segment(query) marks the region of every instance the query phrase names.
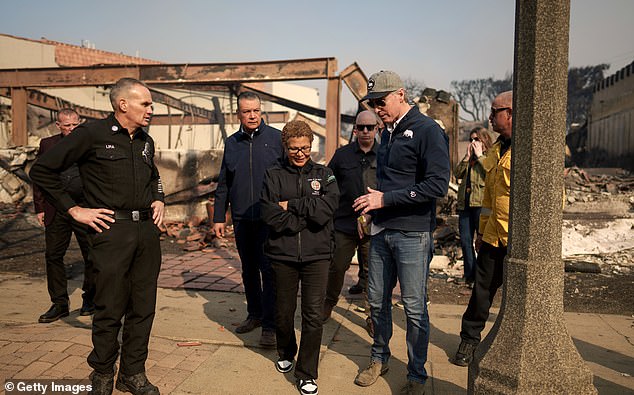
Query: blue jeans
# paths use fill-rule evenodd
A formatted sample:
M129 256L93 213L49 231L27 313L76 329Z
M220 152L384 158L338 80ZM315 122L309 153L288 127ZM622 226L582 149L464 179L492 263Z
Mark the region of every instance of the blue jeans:
M392 336L392 293L398 279L400 283L402 299L407 322L406 339L408 355L408 380L424 383L428 377L425 367L429 338L429 319L426 302L426 289L430 262L433 255L433 240L431 232L402 231L386 229L372 237L370 249L368 295L375 332L371 353L371 359L386 364L390 357L389 342Z
M467 203L464 210L459 210L459 231L463 255L464 269L464 276L467 281L475 281L475 274L476 258L473 241L474 234L478 228L481 207L469 207Z

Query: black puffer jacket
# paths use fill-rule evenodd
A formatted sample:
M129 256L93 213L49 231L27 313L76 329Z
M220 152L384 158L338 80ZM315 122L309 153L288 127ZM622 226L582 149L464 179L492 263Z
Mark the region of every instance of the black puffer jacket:
M287 159L283 165L270 168L266 171L264 186L261 197L261 218L269 227L269 236L264 247L266 255L274 260L296 262L305 262L326 259L330 259L334 251L333 214L338 205L339 191L334 175L330 169L322 165L309 161L301 168L290 165ZM289 201L286 211L278 203L282 201Z

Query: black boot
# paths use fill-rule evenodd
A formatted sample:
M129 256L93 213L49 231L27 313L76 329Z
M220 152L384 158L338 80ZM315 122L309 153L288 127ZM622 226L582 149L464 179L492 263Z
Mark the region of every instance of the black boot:
M86 316L93 315L95 311L95 306L93 302L92 301L84 300L82 304L82 306L80 310L80 316Z
M457 352L455 356L453 361L452 361L455 365L464 367L469 365L473 359L473 357L477 344L468 343L463 340L460 344Z
M129 392L135 395L143 394L146 395L161 395L157 387L150 383L146 376L145 372L138 373L134 375L127 376L119 372L117 379L116 385L116 389L122 392Z
M88 394L97 395L111 395L113 391L114 383L114 373L100 373L93 371L89 377L92 383L92 389Z
M50 323L55 321L61 318L69 315L69 309L68 305L53 304L49 310L45 313L40 316L38 320L39 323Z

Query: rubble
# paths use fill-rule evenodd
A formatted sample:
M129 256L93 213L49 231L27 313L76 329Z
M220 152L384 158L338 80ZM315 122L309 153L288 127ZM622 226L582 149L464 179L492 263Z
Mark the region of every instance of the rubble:
M218 238L214 235L210 225L209 219L203 218L193 215L187 221L168 221L164 223L164 227L161 229L162 233L161 239L165 241L168 237L170 242L180 245L183 251L201 251L207 253L214 253L218 249L235 248L233 226L229 225L226 226L224 238Z
M622 169L583 169L572 167L565 170L564 175L565 195L566 199L562 232L562 254L567 272L615 274L629 273L634 266L634 175ZM455 186L451 185L447 197L438 203L438 226L434 233L435 254L447 257L445 267L438 266L439 260L430 270L432 276L450 281L462 275L462 252L459 238L456 206L457 198Z
M569 204L577 202L590 202L598 200L605 200L607 197L620 194L626 194L634 192L634 175L625 170L619 169L612 172L617 174L605 174L591 175L588 171L575 167L565 168L564 175L564 181L566 192L566 199Z
M30 164L35 160L35 156L37 151L36 147L27 147L21 147L6 149L0 149L0 203L28 203L32 202L32 196L30 182L25 170L30 168Z

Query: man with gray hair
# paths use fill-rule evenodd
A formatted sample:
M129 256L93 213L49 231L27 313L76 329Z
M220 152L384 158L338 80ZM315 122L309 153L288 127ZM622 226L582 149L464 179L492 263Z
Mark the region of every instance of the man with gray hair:
M377 189L368 188L368 193L357 198L352 206L363 215L370 213L372 217L368 293L372 321L374 326L374 334L370 365L356 376L355 383L361 386L369 386L388 371L388 362L391 355L389 344L392 333L392 293L398 279L401 289L401 296L406 317L406 341L408 353L407 384L403 390L404 394L423 394L426 381L428 377L425 367L429 337L429 320L426 301L426 290L429 268L434 251L432 233L436 225L436 199L441 198L447 193L450 174L448 146L448 137L434 120L420 113L418 107L409 105L401 78L392 71L381 71L368 78L368 93L364 98L386 126L382 133L377 159Z
M284 155L280 131L265 124L261 116L261 100L255 93L247 91L239 95L237 101L238 106L237 115L240 122L240 129L226 139L223 157L214 200L213 232L221 239L225 234L226 214L230 206L234 228L235 240L242 267L242 276L247 304L247 318L236 327L236 333L243 334L262 327L259 344L265 347L275 347L275 295L274 274L269 259L264 254L264 244L268 234L267 225L260 219L260 196L264 182L264 176L267 169L278 162Z
M106 118L81 125L62 142L51 149L33 165L30 175L34 182L52 197L58 210L66 212L76 221L88 226L92 246L90 256L94 264L96 287L95 302L96 310L93 321L92 333L93 349L88 358L88 364L95 370L91 375L93 394L111 394L113 390L115 364L119 351L118 335L124 318L120 363L116 386L117 390L137 394L159 394L159 389L148 381L145 371L149 339L155 312L157 282L161 261L159 236L164 214L164 194L158 171L154 163L154 141L144 130L149 124L153 109L152 97L146 84L131 78L119 79L111 91L110 98L115 113ZM86 204L81 207L65 189L59 175L74 163L78 164L84 188Z

